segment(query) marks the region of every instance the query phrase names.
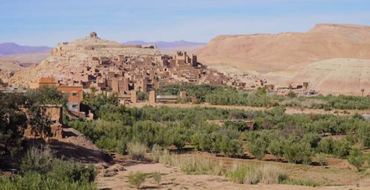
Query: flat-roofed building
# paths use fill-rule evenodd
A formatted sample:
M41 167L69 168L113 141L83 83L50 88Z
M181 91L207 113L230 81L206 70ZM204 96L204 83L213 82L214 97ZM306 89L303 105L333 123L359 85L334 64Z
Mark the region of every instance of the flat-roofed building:
M68 102L67 104L68 110L78 112L80 112L80 105L83 99L83 87L81 86L59 86L58 85L57 90L64 93L68 95Z

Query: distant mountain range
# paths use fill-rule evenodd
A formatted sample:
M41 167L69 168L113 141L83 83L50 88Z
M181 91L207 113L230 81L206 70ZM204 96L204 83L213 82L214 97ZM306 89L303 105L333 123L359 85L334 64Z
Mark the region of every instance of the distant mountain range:
M176 48L181 47L198 46L202 46L207 44L206 43L192 42L191 42L180 40L181 41L167 42L162 41L154 42L136 41L129 41L124 44L133 45L145 45L152 44L156 45L159 49Z
M15 43L0 43L0 55L10 55L15 54L34 53L39 53L48 52L52 49L50 47L42 46L35 47L31 46L22 46Z

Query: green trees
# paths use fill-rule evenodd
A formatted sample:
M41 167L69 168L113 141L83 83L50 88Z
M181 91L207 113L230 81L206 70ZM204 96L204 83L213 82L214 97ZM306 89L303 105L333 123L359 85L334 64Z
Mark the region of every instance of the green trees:
M267 151L267 148L269 143L267 142L262 138L258 138L249 143L248 145L248 149L247 150L254 155L257 159L262 160L262 159L265 155Z
M234 156L241 152L241 142L236 139L230 139L229 137L225 136L223 136L221 142L221 152L225 154L225 156Z
M194 134L191 139L192 144L197 150L208 151L212 150L212 139L209 134L201 133L198 132Z
M312 161L313 154L314 154L311 147L309 143L305 142L294 142L294 140L289 140L288 143L286 143L283 149L284 155L284 156L290 164L291 163L297 163L310 164Z
M39 107L39 106L51 104L52 105L62 105L62 106L66 104L68 100L68 96L59 91L54 87L45 87L35 90L28 91L26 95L27 101L27 105L31 107Z
M364 156L363 152L362 152L357 148L355 148L351 150L349 155L348 158L349 163L357 168L357 169L359 172L364 162Z
M361 117L350 117L331 115L310 115L298 114L290 115L285 113L283 108L277 107L267 111L253 111L229 110L210 108L191 108L187 109L162 107L158 108L151 107L135 108L127 108L110 105L102 105L97 113L99 120L89 121L71 121L69 124L85 134L95 142L100 148L121 153L125 153L127 149L127 143L131 141L140 142L151 148L156 145L166 148L173 145L181 150L187 145L193 145L197 150L215 153L222 153L226 156L236 156L241 155L245 152L249 152L260 160L268 153L274 155L277 159L282 158L290 162L309 164L316 153L322 153L339 158L346 158L351 150L351 146L359 140L367 138L361 130L367 130L366 126L370 126L370 121L365 120ZM243 123L233 122L235 119L255 121L254 130L245 130ZM352 137L338 140L328 137L323 138L323 133L347 135ZM214 124L209 120L226 120L225 124L221 126Z
M350 143L346 140L334 140L331 138L326 138L322 140L321 140L318 145L317 152L334 155L335 157L340 158L345 158L348 156L350 149Z
M358 133L359 139L360 139L364 147L370 147L370 126L366 125L363 125L359 128Z
M239 135L234 134L238 132L233 132L226 130L224 131L215 131L211 133L200 133L198 132L193 135L191 139L191 142L194 147L199 150L205 151L218 152L222 153L226 156L234 156L240 154L242 150L241 145L242 147L242 142L238 139Z
M267 148L267 151L276 157L276 160L279 160L282 156L283 158L284 153L283 149L284 145L284 140L280 139L276 139L272 140Z
M322 153L328 154L332 154L333 152L334 146L333 148L334 144L334 143L332 138L326 138L324 139L319 142L317 150Z
M111 96L108 96L104 94L100 94L98 95L84 96L84 99L82 103L89 106L94 114L97 114L98 110L104 105L114 105L114 106L118 105L118 99L115 95Z
M11 155L15 153L22 148L21 144L24 131L26 127L26 123L27 119L25 114L20 110L20 106L24 104L24 99L25 99L23 95L13 94L12 95L0 93L0 160L3 155Z

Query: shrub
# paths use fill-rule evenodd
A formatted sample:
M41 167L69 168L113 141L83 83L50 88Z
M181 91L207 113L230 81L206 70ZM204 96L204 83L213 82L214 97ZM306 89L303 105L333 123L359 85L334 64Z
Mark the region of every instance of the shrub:
M22 158L20 167L21 169L24 173L29 172L36 172L40 174L45 174L51 171L53 168L54 157L49 147L43 147L40 149L33 147L29 150L28 150L26 155Z
M171 159L171 157L170 152L166 149L164 149L159 157L159 158L158 162L164 164L168 164L170 159Z
M13 190L39 190L43 189L64 190L98 190L93 183L89 183L77 181L73 182L65 180L56 179L47 175L42 175L34 172L30 172L25 174L24 176L18 176L11 178L4 177L0 177L0 189Z
M277 184L281 181L286 179L287 177L283 168L277 166L267 165L256 166L250 165L242 165L234 164L232 168L226 172L226 176L233 182L243 184L256 184L260 183L269 184Z
M48 173L49 176L51 176L56 179L63 180L69 180L73 182L79 182L92 183L94 182L97 175L97 173L93 165L88 165L87 167L83 164L80 163L70 162L65 161L56 159L53 163L53 168L52 172Z
M349 163L357 168L357 169L359 172L364 162L364 159L363 152L362 152L357 148L355 148L351 150L348 158Z
M316 161L322 166L323 166L327 165L327 155L323 153L320 153L316 155Z
M213 175L215 175L220 176L225 174L226 172L225 166L224 166L223 162L219 162L219 163L214 165L213 171Z
M145 159L146 153L148 148L147 147L147 146L138 142L132 142L128 143L127 147L128 151L127 149L128 154L131 159L141 161Z
M278 166L266 165L265 165L260 166L260 167L262 171L261 173L262 173L261 183L268 184L277 184L286 179L287 177L286 173L284 169Z
M338 158L346 158L349 154L350 148L351 150L350 146L350 142L349 142L346 140L337 140L337 142L336 140L334 144L333 142L333 155Z
M209 159L205 159L195 156L191 157L183 158L183 161L182 159L180 165L181 171L182 171L187 174L196 175L208 174L212 174L214 163Z
M159 188L160 184L162 176L160 172L153 172L152 175L153 178L156 183L157 183L157 184Z
M234 164L232 168L226 172L226 176L233 182L235 183L246 184L255 184L259 183L260 179L261 179L261 175L260 171L256 169L256 168L249 165L240 165Z
M127 175L129 184L133 185L134 186L138 189L140 189L141 184L145 182L147 176L146 175L146 174L139 171L140 172L132 173L134 172L130 172L128 176Z
M287 178L283 180L279 183L282 184L294 185L303 186L307 186L316 187L320 185L320 184L314 181L310 180L300 180L288 178Z
M158 163L160 160L160 159L164 152L162 149L163 148L157 145L154 145L151 152L151 158L154 163Z
M0 188L5 187L4 189L22 189L26 190L31 189L48 189L63 190L67 189L74 190L96 189L93 183L95 180L97 174L92 164L87 167L83 164L61 160L54 157L49 147L38 149L33 146L21 160L21 168L23 176L20 175L12 178L0 178Z
M297 94L295 92L291 91L288 93L288 97L291 98L296 98L297 96Z

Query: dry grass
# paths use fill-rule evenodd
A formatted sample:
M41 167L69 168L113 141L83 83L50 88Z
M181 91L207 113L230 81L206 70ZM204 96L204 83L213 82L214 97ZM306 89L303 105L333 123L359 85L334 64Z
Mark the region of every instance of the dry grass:
M196 175L200 175L204 174L211 175L223 175L229 178L233 182L243 184L256 184L260 183L267 184L277 184L286 179L287 179L286 172L285 168L278 166L268 165L264 164L260 165L251 165L236 163L230 168L227 168L222 161L217 161L213 159L204 157L197 155L186 156L180 155L166 155L160 159L160 163L165 164L171 166L180 167L181 171L187 174Z
M126 146L128 146L127 149L129 157L134 160L138 160L141 161L145 159L146 155L148 149L147 146L138 142L131 142Z
M256 184L260 183L267 184L279 184L279 183L287 178L286 173L284 168L278 166L268 165L262 165L258 166L254 165L238 164L234 164L232 168L228 170L227 169L226 176L233 182L243 184Z

